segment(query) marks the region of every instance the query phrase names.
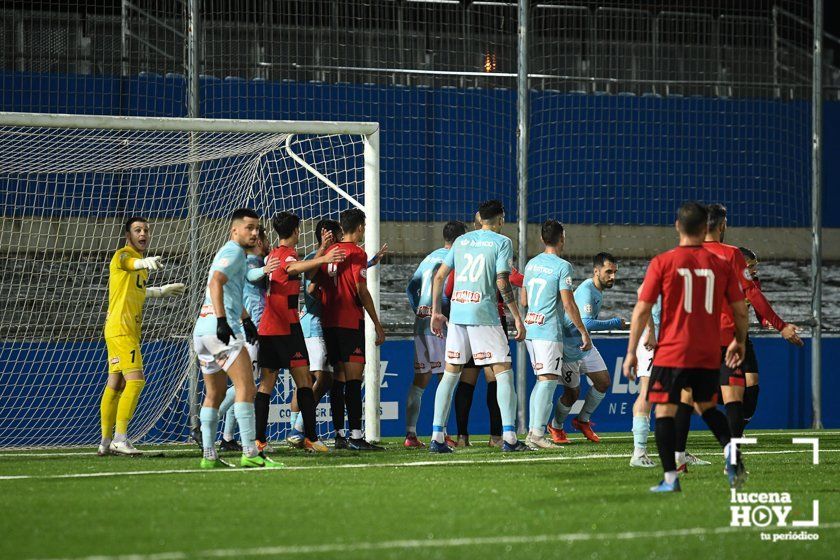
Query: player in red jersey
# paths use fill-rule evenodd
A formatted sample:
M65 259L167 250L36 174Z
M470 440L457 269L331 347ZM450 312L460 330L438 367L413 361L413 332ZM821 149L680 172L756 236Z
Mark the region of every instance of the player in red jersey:
M322 310L321 315L328 360L334 369L339 365L343 366L345 378L343 395L336 394L341 383L334 383L330 393L332 401L345 401L351 437L345 439L337 432L335 440L336 449L344 448L363 451L379 451L385 448L367 442L362 436L362 380L365 362L364 312L370 317L376 330L376 344L381 345L386 338L366 283L367 257L364 250L357 245L365 240L365 216L362 210L354 208L341 213L340 220L343 236L342 241L335 245L346 254L344 262L322 265L318 272L317 281L321 289ZM333 421L337 429L344 423L334 417ZM332 407L336 410L344 407Z
M704 243L705 248L722 258L728 263L739 282L747 300L752 304L757 314L779 331L786 340L798 346L804 345L798 335L799 329L796 325L785 323L774 311L756 283L751 278L746 261L737 247L723 243L727 225L727 210L723 204L712 204L707 207L708 215L708 229ZM721 395L725 408L732 438L742 438L745 425L744 398L746 381L743 367L729 368L721 357L720 372ZM677 433L676 447L677 461L679 470L685 470L684 460L691 415L693 410L691 395L685 394L678 408L675 422ZM729 305L725 305L721 314L720 333L721 356L725 348L732 339L734 330L732 313Z
M675 458L675 429L674 418L683 389L692 389L696 409L724 448L728 459L730 434L726 418L715 406L719 375L720 353L718 338L721 311L725 301L731 306L734 323L735 335L726 350L725 360L728 367L736 368L743 360L747 323L746 307L743 293L729 264L703 248L703 242L707 229L708 212L705 207L695 202L687 202L680 207L676 224L680 239L678 247L655 257L649 265L632 319L628 350L624 362L624 374L630 377L637 365L636 349L657 297L662 296L662 310L659 340L649 384L648 400L656 405L656 440L665 476L660 485L650 488L655 492L680 491ZM744 471L740 459L735 466L727 459L727 472L732 486L739 485Z
M265 447L267 422L270 398L280 369L289 369L297 389L297 399L304 422L304 449L313 452L327 452L327 448L317 437L315 413L316 402L312 388L312 378L309 367L309 357L299 319L298 304L302 274L313 274L323 265L341 263L345 258L345 253L340 247L332 248L325 254L323 245L314 259L308 260L299 260L296 247L300 234L300 217L288 212L281 212L272 217L272 225L280 240L279 245L270 252L269 258L277 259L280 264L270 275L265 309L258 330L260 337L258 363L262 370L261 382L255 400L255 406L258 447Z

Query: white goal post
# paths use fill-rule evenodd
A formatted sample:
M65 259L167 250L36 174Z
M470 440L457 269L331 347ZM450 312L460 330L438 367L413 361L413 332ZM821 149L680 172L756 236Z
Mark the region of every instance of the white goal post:
M187 283L189 304L147 300L144 313L143 342L144 365L153 369L128 435L141 442L184 441L196 411L198 374L190 342L191 325L201 305L211 253L227 239L226 214L238 207L251 207L261 213L265 224L276 210L293 210L302 217L300 255L314 248L314 223L320 218L337 219L340 212L355 205L366 213L365 249L370 259L380 247L379 123L102 116L0 112L0 256L3 260L0 300L7 313L0 321L0 365L10 365L0 370L0 447L92 445L99 439L99 397L107 376L102 329L107 301L107 260L120 245L122 221L129 215L148 216L153 230L149 253L174 264L148 280L150 286L178 280ZM366 318L365 429L368 441L380 440L380 361L372 322ZM380 310L379 267L369 269L367 279L376 310Z

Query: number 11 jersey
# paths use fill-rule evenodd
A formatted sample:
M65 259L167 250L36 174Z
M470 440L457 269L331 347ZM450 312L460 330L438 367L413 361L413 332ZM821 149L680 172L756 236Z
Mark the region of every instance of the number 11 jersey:
M498 312L496 278L499 273L511 273L513 255L511 239L489 230L476 230L465 234L456 239L444 262L449 267L455 269L455 278L449 319L450 323L462 325L501 325Z

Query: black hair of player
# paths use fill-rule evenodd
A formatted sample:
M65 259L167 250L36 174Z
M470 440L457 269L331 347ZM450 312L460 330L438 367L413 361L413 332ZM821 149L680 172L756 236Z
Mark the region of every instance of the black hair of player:
M361 226L365 224L365 214L361 209L355 208L351 208L341 213L340 218L340 224L343 232L348 234L356 231Z
M467 227L465 223L461 221L448 221L443 228L443 238L446 243L451 244L460 236L465 234L467 230Z
M478 212L482 221L493 220L502 215L506 212L500 200L494 199L483 202L479 207Z
M126 221L124 225L124 233L127 233L131 231L131 227L133 224L138 222L143 223L148 223L147 219L143 217L139 216L130 216Z
M612 254L605 252L600 252L593 257L593 266L599 268L604 266L606 262L611 262L617 265L618 261Z
M278 235L280 239L286 239L292 236L294 232L299 226L300 222L300 218L291 212L283 211L274 215L271 220L273 229Z
M694 237L702 235L707 231L709 214L706 206L698 202L692 201L682 203L679 209L677 219L680 229L685 235Z
M746 261L758 261L757 256L751 249L744 247L739 247L739 249Z
M254 210L247 208L240 208L232 212L231 217L231 222L234 222L248 218L256 219L259 220L260 216Z
M723 204L717 203L707 205L708 217L707 219L709 231L718 229L727 217L727 209Z
M562 223L556 220L550 219L542 223L541 232L541 238L546 246L554 246L558 244L564 235L564 227Z
M326 229L332 233L334 241L339 241L342 233L341 226L338 221L330 219L322 219L315 225L315 234L318 245L320 245L322 241L322 230Z

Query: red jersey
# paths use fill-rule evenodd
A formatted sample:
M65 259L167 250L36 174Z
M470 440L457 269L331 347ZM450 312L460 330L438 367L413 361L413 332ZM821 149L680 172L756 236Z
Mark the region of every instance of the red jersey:
M743 300L744 296L728 263L700 246L681 246L654 257L648 266L639 300L654 304L662 294L662 307L659 339L653 363L656 367L719 369L721 357L719 339L720 317L724 301L732 302Z
M295 249L291 247L281 246L270 251L269 258L277 258L282 264L270 274L268 289L266 296L266 306L259 325L258 331L260 335L272 336L277 335L287 335L291 333L291 325L299 322L298 304L301 282L300 275L289 276L287 268L290 264L298 261L298 255Z
M344 262L322 265L319 271L318 281L321 288L321 299L322 303L321 320L323 327L335 327L353 329L363 328L364 312L358 292L357 284L366 282L367 257L364 251L356 243L346 242L340 242L335 245L344 250L346 256Z
M753 306L757 315L763 317L780 332L786 325L773 310L758 286L752 279L743 255L737 247L713 241L706 241L703 246L709 251L727 261L741 286L746 298ZM734 338L734 319L731 306L725 302L721 316L720 329L720 346L727 346Z

